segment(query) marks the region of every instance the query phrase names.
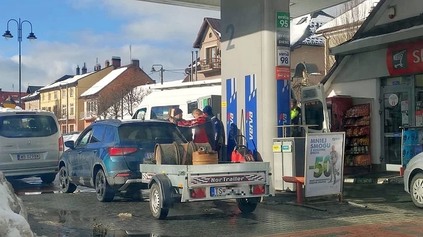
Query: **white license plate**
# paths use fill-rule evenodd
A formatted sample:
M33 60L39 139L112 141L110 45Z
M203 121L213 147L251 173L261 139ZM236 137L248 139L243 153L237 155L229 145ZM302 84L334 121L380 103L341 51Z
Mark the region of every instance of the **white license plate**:
M17 157L18 160L35 160L40 159L40 154L18 154Z
M217 188L216 189L216 196L225 196L227 193L228 189L225 187L219 187Z
M152 153L149 152L147 153L145 153L145 159L153 159L154 157L154 153L150 152Z

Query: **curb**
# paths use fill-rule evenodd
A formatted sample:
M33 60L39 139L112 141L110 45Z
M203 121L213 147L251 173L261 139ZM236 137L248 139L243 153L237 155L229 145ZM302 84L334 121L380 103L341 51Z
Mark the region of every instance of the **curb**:
M378 177L374 178L362 177L350 177L344 178L344 183L351 184L403 184L403 177L401 176L393 176L391 177Z

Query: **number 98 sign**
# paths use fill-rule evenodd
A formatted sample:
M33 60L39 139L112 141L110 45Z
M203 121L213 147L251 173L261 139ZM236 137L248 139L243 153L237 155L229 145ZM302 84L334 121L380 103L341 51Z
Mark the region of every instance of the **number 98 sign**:
M290 51L288 50L283 50L279 49L278 52L278 66L290 66Z

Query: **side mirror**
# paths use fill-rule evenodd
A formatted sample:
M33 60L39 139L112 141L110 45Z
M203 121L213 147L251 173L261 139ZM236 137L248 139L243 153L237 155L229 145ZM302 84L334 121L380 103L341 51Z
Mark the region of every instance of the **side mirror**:
M75 149L75 144L73 140L69 140L65 142L64 145L69 148L71 149Z

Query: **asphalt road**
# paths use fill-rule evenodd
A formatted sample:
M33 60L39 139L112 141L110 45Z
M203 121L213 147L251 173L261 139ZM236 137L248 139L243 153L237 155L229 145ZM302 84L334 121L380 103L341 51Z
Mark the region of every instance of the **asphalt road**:
M156 220L151 216L147 200L138 202L122 199L118 199L110 203L102 203L97 201L94 193L89 189L83 189L73 194L61 194L54 185L44 185L33 182L14 182L15 191L22 199L29 215L29 222L33 231L39 236L200 236L204 237L211 236L316 236L312 234L308 235L303 231L321 231L333 228L352 228L356 226L369 225L374 227L389 223L396 224L406 222L423 226L423 211L414 207L409 196L403 190L401 184L345 184L343 193L344 199L342 203L335 197L329 197L314 199L308 199L305 206L294 205L295 194L283 192L274 197L269 197L263 200L254 213L247 215L241 214L234 201L220 201L176 204L166 220ZM345 236L344 235L329 234L320 236ZM388 236L379 230L380 236ZM419 231L418 234L409 236L422 236ZM143 192L147 198L149 192ZM346 233L346 229L338 233Z

